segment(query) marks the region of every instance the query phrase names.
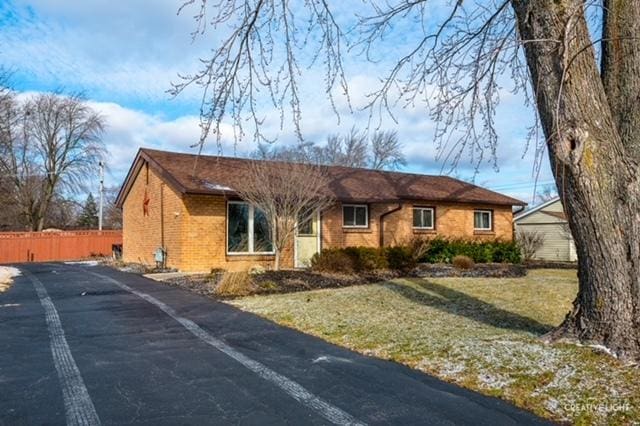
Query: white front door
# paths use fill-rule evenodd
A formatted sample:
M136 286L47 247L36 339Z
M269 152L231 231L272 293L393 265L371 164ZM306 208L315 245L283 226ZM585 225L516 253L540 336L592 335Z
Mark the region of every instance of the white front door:
M299 223L296 230L294 251L295 255L295 267L301 268L310 266L311 257L319 251L320 225L319 214L315 216L310 220L304 223Z

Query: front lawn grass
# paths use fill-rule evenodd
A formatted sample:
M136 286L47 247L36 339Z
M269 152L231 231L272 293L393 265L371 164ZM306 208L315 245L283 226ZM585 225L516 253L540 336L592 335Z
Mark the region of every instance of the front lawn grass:
M276 295L247 297L227 302L240 308L362 353L399 362L477 391L502 398L547 418L579 424L635 424L640 421L640 371L637 366L627 366L593 348L564 344L546 345L538 337L560 323L569 309L577 291L576 270L531 270L524 278L408 278L361 286Z

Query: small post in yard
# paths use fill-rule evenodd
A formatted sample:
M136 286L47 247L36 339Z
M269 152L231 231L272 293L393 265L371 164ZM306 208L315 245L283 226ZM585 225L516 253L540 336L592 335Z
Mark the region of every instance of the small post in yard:
M100 170L100 177L99 200L99 222L98 227L100 231L102 231L103 225L103 203L104 181L104 162L100 160L99 164Z

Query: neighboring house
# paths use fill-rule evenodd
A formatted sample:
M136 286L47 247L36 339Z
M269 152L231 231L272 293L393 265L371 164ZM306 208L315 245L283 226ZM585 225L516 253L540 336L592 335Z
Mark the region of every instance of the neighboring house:
M274 258L265 239L265 220L261 212L239 199L232 189L241 171L247 168L251 160L225 157L201 156L198 161L197 177L193 176L195 155L140 149L115 202L123 210L123 260L154 265L154 254L160 246L166 250L166 265L184 271L208 271L213 268L241 270L257 266L270 267ZM282 267L299 267L307 265L314 254L325 248L356 246L376 247L401 244L415 237L433 238L437 236L449 238L513 240L512 205L524 206L523 202L450 177L412 174L332 166L327 168L330 181L329 187L337 201L335 206L320 213L316 219L299 230L288 248L282 254Z
M563 208L562 204L558 196L531 209L518 214L514 218L514 225L516 232L536 232L542 235L544 239L542 247L536 251L535 259L553 261L576 261L577 259L574 243Z

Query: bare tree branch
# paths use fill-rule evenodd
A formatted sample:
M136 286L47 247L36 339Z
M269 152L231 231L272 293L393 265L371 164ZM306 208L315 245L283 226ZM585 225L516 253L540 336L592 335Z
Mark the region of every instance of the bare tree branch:
M310 66L321 60L325 73L324 79L326 92L337 115L337 110L333 98L333 89L339 87L348 98L347 82L343 67L342 48L344 35L325 0L306 0L302 9L293 10L289 2L285 0L201 0L195 16L196 26L193 37L204 34L205 28L211 25L219 34L228 29L222 37L222 41L209 58L201 60L201 69L194 74L182 75L169 92L175 96L191 85L202 87L201 110L201 139L199 143L200 148L209 134L214 133L220 149L221 126L226 117L232 121L236 143L245 136L245 117L252 123L253 140L267 142L271 140L260 130L265 118L262 102L267 102L279 112L282 127L287 115L291 115L298 140L303 141L301 122L301 104L299 82L303 69L298 58L305 56L304 51L309 50L315 53L308 57ZM181 11L194 4L197 0L191 0L182 4ZM207 10L213 11L213 15L207 15Z
M318 145L313 142L302 142L290 147L279 147L265 143L259 143L257 148L252 154L252 158L299 162L323 165L335 165L349 167L396 170L407 164L402 151L402 145L399 141L396 132L389 131L385 132L376 132L368 138L366 132L353 129L346 135L329 135L325 145Z
M383 132L376 132L371 138L371 149L372 153L370 163L370 167L377 170L381 170L385 169L394 170L401 168L407 164L406 160L402 151L402 146L398 139L397 133L392 131L385 131Z
M275 262L274 267L277 271L280 266L280 258L288 243L292 241L298 224L307 221L333 204L335 200L332 194L328 191L329 180L324 166L291 162L253 161L244 173L243 177L234 189L241 198L258 208L264 213L272 231L272 240L275 253Z

